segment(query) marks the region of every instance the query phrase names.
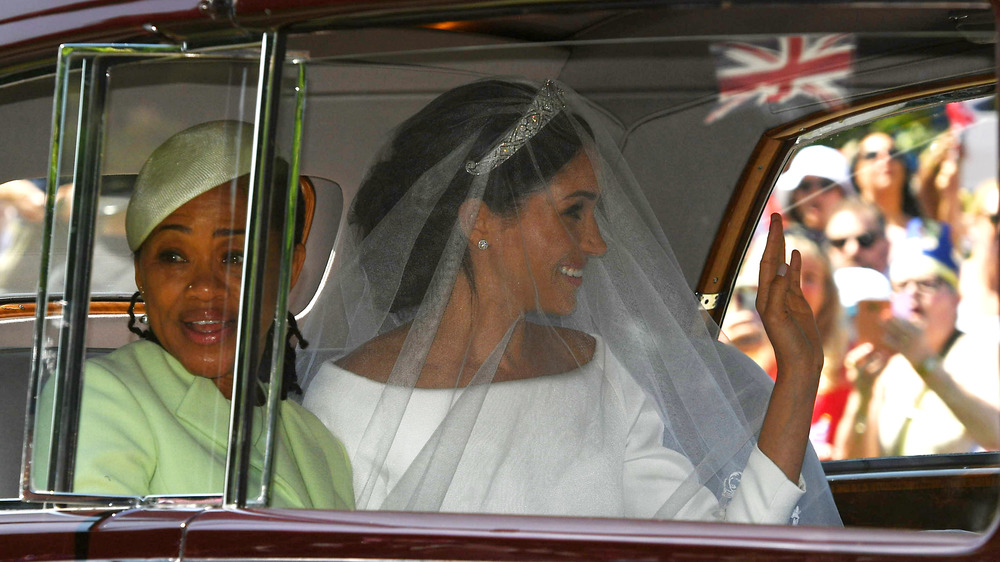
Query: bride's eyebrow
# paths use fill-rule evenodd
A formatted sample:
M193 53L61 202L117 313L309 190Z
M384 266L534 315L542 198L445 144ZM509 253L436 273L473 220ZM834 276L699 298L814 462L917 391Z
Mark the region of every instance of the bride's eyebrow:
M564 197L564 200L578 197L582 197L591 200L597 200L598 194L592 191L584 190L578 190L571 193Z

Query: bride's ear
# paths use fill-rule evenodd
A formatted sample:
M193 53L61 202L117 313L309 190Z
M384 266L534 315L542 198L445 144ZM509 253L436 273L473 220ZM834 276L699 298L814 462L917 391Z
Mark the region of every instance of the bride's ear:
M480 199L468 199L459 207L459 222L463 232L469 239L473 245L488 235L489 231L489 224L492 213L486 205L484 205Z

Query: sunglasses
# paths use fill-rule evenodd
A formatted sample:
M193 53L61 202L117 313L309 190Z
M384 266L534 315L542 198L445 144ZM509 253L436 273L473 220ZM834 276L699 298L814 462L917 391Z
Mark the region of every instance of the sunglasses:
M888 157L895 160L900 158L900 155L898 153L894 153L890 151L869 151L861 153L861 160L869 161L878 159L881 157Z
M860 247L866 249L872 247L881 237L877 233L871 232L866 232L856 237L834 238L830 238L829 243L834 247L841 250L849 240L855 240Z
M820 190L825 191L831 189L837 185L834 181L824 178L815 179L802 180L795 189L799 192L809 193Z

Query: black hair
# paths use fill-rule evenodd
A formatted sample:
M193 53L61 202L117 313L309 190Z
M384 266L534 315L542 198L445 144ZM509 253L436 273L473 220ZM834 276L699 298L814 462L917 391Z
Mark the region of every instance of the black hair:
M447 159L459 162L449 184L436 201L414 243L389 310L393 312L406 310L421 304L458 217L460 207L469 197L470 188L478 177L464 170L465 161L478 161L489 152L525 113L538 91L537 87L521 83L497 80L488 80L465 85L445 92L397 128L391 141L382 150L378 160L367 173L352 204L348 222L358 228L362 237L367 237L406 194L435 164ZM521 199L539 191L585 147L580 132L591 136L590 127L567 109L560 112L519 150L488 174L481 201L493 212L504 217L514 217ZM369 275L378 275L379 248L375 244L361 257ZM472 285L471 263L466 249L461 268Z
M903 213L909 217L922 217L924 214L917 198L913 192L911 184L913 173L911 163L906 156L906 154L895 152L898 147L895 137L890 134L886 133L892 140L893 151L892 158L899 160L903 167L904 172L904 176L902 184L902 199L901 208ZM861 186L857 183L857 171L862 155L860 149L852 158L850 164L851 180L857 193L862 194ZM866 137L871 135L878 131L869 132Z
M293 314L288 312L283 359L281 399L286 399L290 392L301 395L302 390L297 381L296 362L296 347L304 349L309 345L300 332ZM288 201L284 187L288 184L290 167L284 159L279 158L276 162L273 179L273 184L277 189L272 190L273 201L271 207L271 232L277 232L284 225ZM271 343L273 339L275 326L273 322L269 327L264 340L264 352L258 365L258 380L269 383L271 376L270 368L274 351ZM294 241L305 245L304 234L306 215L302 189L296 181L299 191L294 220ZM263 396L258 392L258 405L262 405Z

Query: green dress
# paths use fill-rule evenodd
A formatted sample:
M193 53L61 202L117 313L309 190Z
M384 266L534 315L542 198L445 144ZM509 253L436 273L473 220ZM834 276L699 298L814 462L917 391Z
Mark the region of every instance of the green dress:
M208 494L220 494L224 485L231 404L209 379L190 374L176 359L155 343L139 340L86 363L74 482L75 493L138 496ZM274 467L271 488L271 506L278 507L333 509L353 509L352 471L344 448L311 413L288 399L280 404L275 443ZM254 444L250 462L250 482L260 482L264 444L260 416L255 416L253 432ZM39 451L46 451L48 416L39 417ZM46 474L44 454L36 456L36 475ZM42 411L52 406L43 394Z

